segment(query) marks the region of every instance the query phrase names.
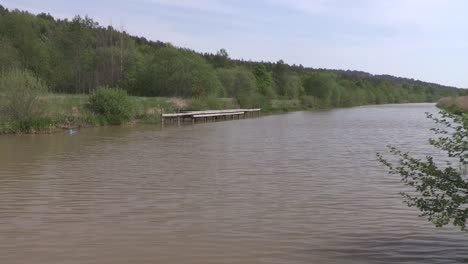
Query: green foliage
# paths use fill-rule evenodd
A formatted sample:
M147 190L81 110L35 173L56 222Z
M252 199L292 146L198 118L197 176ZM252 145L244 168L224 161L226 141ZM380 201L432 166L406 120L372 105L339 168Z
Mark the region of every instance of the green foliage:
M234 68L223 68L217 70L217 74L218 78L225 89L227 96L231 97L235 97L242 94L251 94L257 90L255 76L251 72L246 69L242 67L238 67Z
M122 87L130 94L139 96L199 98L228 97L235 98L244 105L263 105L271 107L267 101L276 99L287 100L300 99L308 107L343 107L368 104L435 101L442 97L460 95L462 91L454 88L440 85L386 75L372 75L364 72L316 69L305 67L301 65L289 65L281 60L277 62L260 62L231 59L224 48L213 54L201 54L191 50L175 47L170 44L129 35L110 26L102 27L91 18L77 16L70 20L55 19L49 15L42 14L36 15L16 10L0 9L0 71L8 71L14 68L24 69L40 79L49 87L51 92L63 94L90 94L99 86ZM48 108L51 112L61 108L60 104ZM316 98L315 102L304 95ZM62 113L69 115L70 109ZM147 115L139 111L138 116ZM30 116L38 115L32 112Z
M231 109L236 107L231 101L219 98L213 97L205 97L203 98L194 98L190 100L188 107L189 110L208 110L206 109L214 110Z
M272 100L271 103L271 112L283 112L294 111L303 110L304 108L300 100L294 99L291 99L287 100Z
M439 100L437 104L437 107L451 113L461 115L468 112L468 96L460 96L458 97L446 97Z
M283 60L279 60L274 66L273 71L273 79L276 90L276 94L280 96L285 96L286 94L287 81L288 69L287 65L285 64Z
M154 116L158 116L159 119L160 111L162 110L166 113L174 112L176 110L173 105L169 102L167 98L157 97L131 97L132 103L134 105L136 118L145 118L154 119L153 115Z
M465 112L462 109L455 104L454 103L452 104L447 105L438 103L436 106L441 109L446 110L444 111L452 113L454 114L461 115Z
M139 122L147 124L155 124L160 122L161 120L161 116L158 114L150 114L146 113L140 116L139 117Z
M15 132L14 129L13 124L10 122L0 120L0 135L3 134L10 134Z
M303 106L307 109L317 109L326 108L321 100L312 96L301 96L300 99L302 106Z
M8 71L15 68L20 68L21 65L20 60L19 54L15 47L14 47L9 39L1 38L0 36L0 72L3 72Z
M229 67L230 62L229 61L229 56L226 50L225 49L221 49L215 54L213 62L215 67Z
M291 74L287 76L286 81L285 96L290 99L298 98L299 97L305 94L305 90L304 90L301 79L298 75L294 74Z
M142 62L143 67L138 68L138 66L129 69L129 75L126 84L127 89L131 92L138 95L153 96L170 96L193 97L219 96L223 95L223 88L218 79L213 68L208 64L198 55L190 51L169 47L156 50Z
M254 68L254 74L256 81L256 85L258 89L259 93L269 98L274 98L275 94L273 90L273 81L271 75L263 64L261 64Z
M62 115L77 116L82 114L86 114L88 110L86 106L88 102L88 95L82 95L70 94L66 95L62 94L49 94L43 98L46 103L47 107L46 108L46 112L50 115Z
M32 133L50 131L52 128L54 124L52 119L48 117L43 117L35 116L33 117L29 117L23 118L16 120L12 123L12 131L19 132L28 133Z
M261 108L263 112L268 112L272 109L271 100L265 96L258 93L252 93L254 94L249 94L239 95L237 98L238 104L239 104L241 108Z
M380 162L388 167L390 174L400 175L403 181L407 186L412 187L413 192L403 192L402 194L408 206L414 206L421 210L422 216L426 217L438 227L441 227L450 223L461 228L464 231L468 231L467 221L468 217L468 181L467 172L465 169L468 164L468 117L454 114L442 111L440 119L427 114L439 127L432 130L440 137L434 139L430 139L430 144L437 148L446 152L449 158L458 161L459 168L453 167L449 161L445 162L445 165L435 161L433 157L429 156L423 159L412 157L408 152L403 152L395 147L389 146L390 153L398 157L397 166L387 160L379 153L377 155Z
M339 92L340 87L336 82L336 76L332 74L326 73L311 73L303 76L303 83L304 89L306 94L320 99L327 105L332 106L336 106L337 102L339 102L340 90Z
M0 114L5 118L9 120L14 120L26 118L43 114L45 107L45 102L39 98L47 93L47 87L43 82L34 76L31 72L17 69L13 69L4 73L0 77Z
M94 113L98 115L102 115L106 120L109 124L118 125L131 119L133 115L133 105L130 99L127 95L127 92L121 89L117 88L111 88L101 87L92 93L89 98L89 109Z

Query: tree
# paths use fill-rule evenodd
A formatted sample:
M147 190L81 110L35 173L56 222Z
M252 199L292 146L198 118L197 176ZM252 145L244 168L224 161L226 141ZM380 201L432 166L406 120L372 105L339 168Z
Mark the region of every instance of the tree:
M24 67L43 78L47 78L50 74L49 52L47 38L45 35L47 26L50 22L35 16L33 16L25 12L15 10L0 17L0 36L12 45L18 53L19 63Z
M21 64L19 54L12 44L8 39L0 38L0 72L3 72L9 70L13 68L19 68Z
M448 157L459 164L459 168L453 167L451 162L447 161L442 165L430 156L422 159L413 157L407 152L402 151L393 146L388 146L391 153L399 158L395 165L386 159L379 153L377 154L378 160L388 168L390 174L400 175L404 184L412 188L413 192L401 192L407 205L411 207L416 207L423 213L420 215L426 217L439 228L450 223L461 228L464 231L468 231L467 221L468 217L468 180L466 168L468 164L468 114L457 115L443 111L440 111L441 117L437 118L429 114L426 115L442 128L431 129L440 137L428 140L431 145L447 153Z
M226 92L226 95L230 97L236 97L241 94L244 95L250 95L257 90L256 84L255 77L251 72L243 67L237 67L233 68L223 68L217 69L217 75Z
M271 75L267 70L264 64L261 64L256 67L255 66L254 73L253 71L256 80L256 84L258 89L261 94L269 98L275 97L274 96L273 85L273 81Z
M431 83L385 75L372 75L368 73L355 71L330 70L309 68L301 65L289 65L281 60L277 62L261 62L232 59L224 48L214 54L208 53L202 54L159 41L151 41L141 37L128 35L121 26L120 31L110 26L101 26L91 18L77 16L72 19L54 19L51 15L43 13L36 15L23 11L6 9L0 5L0 72L13 68L26 69L45 82L53 92L66 93L89 93L100 86L123 86L130 94L150 96L225 96L214 70L242 68L254 74L256 86L260 95L270 99L277 97L284 99L290 99L305 96L299 77L309 97L314 97L313 102L327 107L382 103L434 101L441 97L461 95L463 90ZM314 81L309 75L316 76ZM321 88L315 85L326 85ZM329 91L322 88L329 87Z
M310 73L303 76L303 84L305 92L308 95L321 99L326 106L339 106L338 103L340 101L341 91L339 84L336 81L336 77L334 74L326 73Z
M200 56L190 51L168 47L158 49L146 55L141 64L130 65L127 76L126 84L129 91L137 91L136 95L155 96L170 96L193 97L218 96L222 95L222 86L217 77L213 68Z
M294 74L288 74L286 80L285 96L290 99L298 98L300 96L304 95L305 92L302 83L301 79L298 75Z
M213 63L216 68L229 66L229 56L226 50L224 49L220 49L216 54L214 57L214 59Z
M273 78L276 89L276 93L280 96L286 96L287 85L288 79L287 81L288 69L288 65L284 63L284 60L280 60L274 65L273 70Z
M0 15L2 15L6 13L7 12L7 8L6 10L0 3Z
M39 98L47 93L47 86L30 72L25 70L12 69L4 73L0 77L0 113L5 118L9 120L17 120L42 115L45 109L45 102Z
M101 115L105 118L108 123L115 125L119 125L131 119L133 115L134 109L133 105L130 99L127 95L127 92L119 88L98 87L89 97L88 105L91 111L96 114Z

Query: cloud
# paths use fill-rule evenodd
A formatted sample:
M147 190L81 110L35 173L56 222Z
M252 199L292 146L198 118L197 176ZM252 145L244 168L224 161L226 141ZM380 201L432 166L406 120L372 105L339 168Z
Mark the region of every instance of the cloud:
M351 1L335 0L274 0L275 3L295 11L314 16L324 16L331 17L335 19L347 20L375 23L380 25L403 26L411 26L423 28L429 28L441 25L446 25L458 17L463 16L463 12L468 5L467 1L459 0L390 0L386 1L366 0L355 0Z

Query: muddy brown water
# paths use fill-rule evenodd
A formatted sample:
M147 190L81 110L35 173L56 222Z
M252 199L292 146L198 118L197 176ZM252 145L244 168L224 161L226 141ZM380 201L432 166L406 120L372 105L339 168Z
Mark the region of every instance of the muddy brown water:
M215 263L461 263L468 258L468 234L451 227L437 229L419 216L417 209L405 207L398 193L404 188L397 177L388 175L375 158L376 151L385 151L385 145L391 143L422 155L434 153L427 142L432 124L423 113L437 111L433 104L409 104L360 107L319 112L300 112L250 119L166 128L161 130L154 126L85 129L72 136L65 134L9 136L0 136L0 263Z

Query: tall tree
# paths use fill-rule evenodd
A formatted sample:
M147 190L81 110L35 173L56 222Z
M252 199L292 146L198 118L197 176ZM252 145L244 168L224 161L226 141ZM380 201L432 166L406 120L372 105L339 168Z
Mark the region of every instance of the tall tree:
M229 56L226 50L224 49L220 49L216 54L214 57L214 66L218 68L223 67L228 67L229 65Z
M254 70L254 75L256 80L256 84L260 93L261 94L268 97L269 98L273 98L274 96L273 85L273 81L271 75L267 70L264 64L259 64L261 65L256 66Z
M211 95L218 96L222 94L222 87L212 67L204 61L202 57L190 51L169 47L155 50L151 55L144 58L144 67L131 67L128 74L136 81L128 83L132 87L128 87L129 90L140 91L141 95L158 96L171 96L198 97Z
M280 60L274 65L273 70L273 78L276 89L276 93L280 96L285 96L286 94L287 82L289 81L287 80L288 68L286 64L285 64L283 60Z
M13 68L20 68L21 64L20 60L19 53L9 40L9 39L4 38L0 38L0 73L9 70Z
M217 70L217 74L218 78L221 82L225 89L227 96L232 97L236 97L241 94L245 95L253 93L257 91L255 76L247 69L243 67L236 67L234 68L222 68Z

